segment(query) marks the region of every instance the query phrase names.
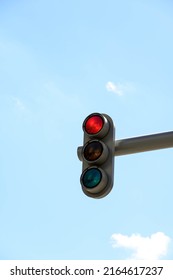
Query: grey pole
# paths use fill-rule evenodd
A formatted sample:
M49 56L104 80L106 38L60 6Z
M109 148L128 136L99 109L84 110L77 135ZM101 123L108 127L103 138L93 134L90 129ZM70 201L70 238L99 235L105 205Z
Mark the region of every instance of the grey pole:
M115 148L114 155L117 156L125 155L130 154L154 150L168 148L173 148L173 131L169 131L171 132L166 132L155 134L148 135L130 138L117 140L115 142Z
M155 134L141 136L130 138L115 140L115 143L114 156L119 156L124 155L150 151L160 149L169 148L173 148L173 131L169 131L171 132L166 132ZM81 153L82 149L82 145L77 149L78 159L82 161Z

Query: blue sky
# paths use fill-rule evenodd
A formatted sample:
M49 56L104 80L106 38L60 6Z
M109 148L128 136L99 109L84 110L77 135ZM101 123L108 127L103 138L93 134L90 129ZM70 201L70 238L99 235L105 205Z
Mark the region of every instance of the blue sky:
M172 191L172 172L173 150L169 149L119 157L115 158L114 188L108 196L98 200L83 195L79 181L82 165L77 156L77 147L83 144L82 123L86 116L94 112L106 113L111 116L116 124L116 139L173 130L173 113L172 109L173 99L172 69L173 61L173 1L111 0L106 1L90 0L59 1L51 0L12 1L8 0L0 2L0 203L0 259L103 259L156 258L173 259ZM152 248L151 253L146 252L145 248Z

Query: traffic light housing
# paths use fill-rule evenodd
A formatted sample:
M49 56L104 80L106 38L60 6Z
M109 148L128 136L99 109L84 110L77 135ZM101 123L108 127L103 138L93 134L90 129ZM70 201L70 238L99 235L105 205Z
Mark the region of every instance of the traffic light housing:
M82 163L82 173L80 179L81 186L83 191L87 196L95 198L101 198L107 195L111 190L113 186L114 172L114 164L115 130L113 122L111 118L107 114L93 113L86 118L83 123L84 139L82 147L78 147L78 156Z

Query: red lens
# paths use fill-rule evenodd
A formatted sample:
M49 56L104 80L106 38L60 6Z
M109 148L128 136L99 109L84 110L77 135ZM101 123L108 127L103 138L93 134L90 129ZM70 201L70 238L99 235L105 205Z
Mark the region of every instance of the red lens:
M96 134L103 128L104 122L103 118L101 116L95 115L90 117L86 120L85 127L85 131L89 134Z

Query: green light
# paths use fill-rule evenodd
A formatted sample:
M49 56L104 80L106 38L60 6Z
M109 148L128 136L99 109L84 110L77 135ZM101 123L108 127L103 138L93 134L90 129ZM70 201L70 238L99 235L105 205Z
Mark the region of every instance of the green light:
M83 185L87 188L93 188L95 187L101 182L102 178L102 174L100 170L96 168L91 168L87 170L84 174L82 178Z

